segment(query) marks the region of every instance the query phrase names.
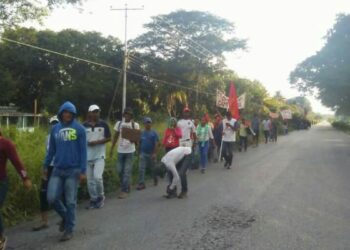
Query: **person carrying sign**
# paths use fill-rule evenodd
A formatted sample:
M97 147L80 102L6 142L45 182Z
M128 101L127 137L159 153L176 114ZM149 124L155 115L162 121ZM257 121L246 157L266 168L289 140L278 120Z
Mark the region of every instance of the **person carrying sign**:
M115 146L119 138L118 149L118 159L117 168L121 185L121 191L118 197L119 199L123 199L127 198L130 191L130 180L132 169L133 160L136 149L136 144L139 140L140 136L140 125L132 120L133 116L132 108L125 108L123 115L124 120L116 123L114 128L115 132L113 137L111 149L110 153L110 157L114 156L113 155L113 151Z

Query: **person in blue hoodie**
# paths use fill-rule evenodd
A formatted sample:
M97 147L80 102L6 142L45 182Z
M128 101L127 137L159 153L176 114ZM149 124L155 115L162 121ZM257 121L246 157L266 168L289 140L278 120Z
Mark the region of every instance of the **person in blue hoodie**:
M53 159L53 168L50 180L49 179L47 198L49 203L52 204L55 210L62 219L59 230L64 233L59 241L65 241L70 240L73 236L73 232L75 223L77 200L77 193L79 182L85 180L87 161L87 144L85 128L79 123L75 119L77 112L75 106L70 102L65 102L60 108L58 114L59 123L53 127L50 134L49 147L44 164L44 175L47 174L47 170ZM61 200L64 193L65 205Z

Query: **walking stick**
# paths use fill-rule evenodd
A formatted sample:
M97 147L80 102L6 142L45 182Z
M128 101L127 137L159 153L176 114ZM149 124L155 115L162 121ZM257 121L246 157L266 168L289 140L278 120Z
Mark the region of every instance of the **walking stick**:
M222 154L223 140L222 138L220 148L219 158L218 161L221 162L222 160L222 156L221 158Z

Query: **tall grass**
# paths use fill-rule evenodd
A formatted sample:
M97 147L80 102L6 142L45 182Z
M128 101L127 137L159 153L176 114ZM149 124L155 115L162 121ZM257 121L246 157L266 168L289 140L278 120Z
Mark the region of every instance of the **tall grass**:
M27 170L28 174L32 181L34 187L29 192L24 189L21 179L10 162L7 167L9 182L9 189L6 201L3 208L3 213L6 225L12 225L29 218L38 213L39 209L39 199L41 180L41 176L46 149L46 140L49 128L36 128L33 133L27 132L20 132L15 128L11 128L9 129L1 129L5 137L11 139L15 144L19 154ZM118 190L119 184L119 180L116 172L117 158L117 150L115 150L112 159L107 157L104 178L105 189L106 193L112 192ZM132 184L136 184L138 172L138 155L135 156L133 166ZM85 183L79 187L78 197L80 200L89 198ZM165 122L158 121L154 123L154 131L155 129L158 133L161 137L166 126ZM163 150L159 150L158 159L164 154ZM107 146L107 155L110 151L110 142ZM142 122L140 122L141 129L143 127ZM113 125L111 125L111 131L113 131Z
M39 207L39 202L40 182L44 156L45 156L45 143L47 134L44 129L39 129L34 132L36 133L22 132L18 132L16 128L2 129L4 136L11 139L15 143L20 156L26 167L28 173L33 183L33 189L29 191L24 190L22 182L20 178L12 165L8 163L7 170L8 168L9 190L7 194L7 198L3 208L3 212L6 224L11 225L28 217L36 213Z

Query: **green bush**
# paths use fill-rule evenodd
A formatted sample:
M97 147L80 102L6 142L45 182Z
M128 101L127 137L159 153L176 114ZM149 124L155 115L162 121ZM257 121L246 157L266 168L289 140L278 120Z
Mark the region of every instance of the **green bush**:
M350 123L349 121L341 120L336 120L338 121L333 121L332 124L333 127L337 129L349 132L350 130Z
M37 129L34 133L24 132L19 132L14 128L2 130L4 135L14 141L21 158L25 165L28 173L33 183L33 189L29 191L24 190L21 180L14 168L8 163L9 189L6 201L3 208L3 212L6 224L11 225L26 218L31 215L35 214L38 210L39 206L39 197L40 187L41 171L45 154L45 143L47 134L44 129Z

